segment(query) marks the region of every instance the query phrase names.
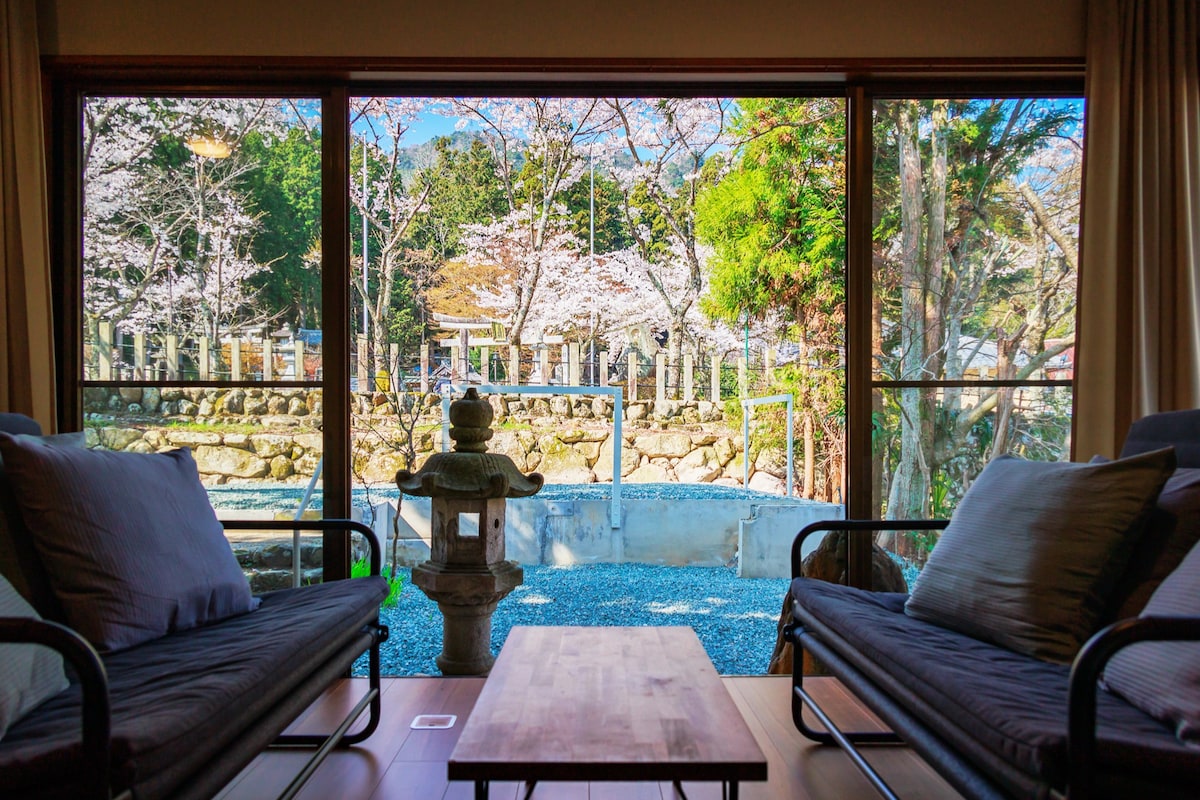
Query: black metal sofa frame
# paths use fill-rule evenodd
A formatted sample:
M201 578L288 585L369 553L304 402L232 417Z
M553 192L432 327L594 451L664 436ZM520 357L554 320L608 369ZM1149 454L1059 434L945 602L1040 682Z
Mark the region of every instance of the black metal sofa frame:
M188 747L205 755L198 767L154 788L153 796L180 798L208 798L221 789L266 747L305 748L315 751L278 797L293 798L332 750L361 743L375 731L381 716L380 646L388 637L388 627L379 623L377 616L364 624L350 616L345 622L356 629L349 641L323 660L280 665L276 675L283 697L237 731L227 731L220 740L190 739ZM29 619L0 619L0 642L36 642L57 649L74 669L81 690L78 711L82 718L80 741L64 748L63 761L73 778L69 796L87 800L135 800L144 794L115 782L111 767L113 763L112 720L115 709L110 698L110 681L121 678L119 670L72 629L55 622ZM368 658L368 688L342 721L328 734L284 734L284 730L332 683L345 675L353 662L365 652ZM327 535L355 530L370 542L370 578L348 579L355 582L380 581L381 554L373 530L357 521L328 519L288 521L224 521L225 529L322 531ZM204 629L208 635L225 625L246 649L257 646L244 625L237 628L219 622ZM4 763L5 738L0 743L0 773L17 768ZM289 633L301 641L310 634L301 623ZM364 725L353 733L347 733L365 711L369 712ZM316 584L274 594L302 593L322 585ZM150 659L156 643L141 646ZM330 618L327 614L314 624L326 624ZM41 789L29 796L44 796ZM171 636L186 637L189 631Z
M866 538L868 548L875 530L939 530L949 525L946 520L918 521L845 520L813 523L795 536L791 556L793 622L784 628L783 637L794 645L792 715L797 729L812 741L840 746L883 798L899 797L859 750L861 745L906 744L917 752L957 790L969 798L1039 797L1080 799L1098 797L1194 797L1200 782L1200 753L1178 742L1170 729L1129 706L1116 710L1136 723L1126 730L1112 729L1113 707L1129 705L1099 688L1104 666L1117 651L1138 641L1200 641L1200 618L1136 618L1117 621L1094 634L1069 667L1030 666L1056 684L1049 693L1001 674L1026 658L919 621L903 619L903 595L888 595L802 578L803 542L818 532L837 531ZM932 671L950 680L972 671L985 683L1007 681L1019 708L1038 709L1042 720L1066 720L1061 732L1050 732L1038 751L1036 773L1006 748L991 746L954 721L925 694L914 690L912 677L898 674L905 667L865 653L870 647L897 653L923 632L939 639L937 653L947 662ZM804 651L815 657L892 730L842 731L804 686ZM1130 455L1167 444L1175 444L1179 466L1200 467L1200 411L1150 416L1132 428L1122 455ZM1014 706L986 710L979 724L1003 726ZM897 626L880 635L870 632L871 621L898 617ZM985 656L968 662L956 643ZM811 725L804 715L806 707L820 726ZM1178 438L1181 421L1187 434L1182 445ZM994 649L997 659L988 658L988 647ZM861 622L867 632L851 630ZM907 636L894 635L903 627Z
M72 687L33 710L0 738L0 796L7 798L77 798L84 800L195 799L212 797L267 747L306 748L314 752L279 796L291 799L333 749L361 743L375 731L381 716L380 649L389 631L379 620L379 606L389 587L380 575L381 549L372 529L354 520L224 521L225 529L321 531L327 546L357 531L369 545L370 575L266 593L259 609L209 625L171 634L124 651L101 655L79 634L56 621L0 617L0 642L39 642L60 652L69 666ZM348 674L353 663L365 653L368 661L367 689L331 733L283 733L331 684ZM200 684L243 680L253 670L253 688L228 689L236 707L207 706ZM157 718L165 704L175 714L164 721ZM366 710L369 715L356 731L349 732Z

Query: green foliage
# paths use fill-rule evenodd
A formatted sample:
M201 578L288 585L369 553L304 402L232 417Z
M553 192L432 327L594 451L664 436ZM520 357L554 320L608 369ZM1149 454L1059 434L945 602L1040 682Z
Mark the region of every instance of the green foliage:
M389 593L382 603L382 607L392 607L398 603L400 594L403 590L404 578L398 574L392 574L394 570L390 565L384 565L381 569L381 575L387 580L389 587ZM370 563L368 557L364 557L351 564L351 578L357 578L370 576Z
M308 258L319 247L321 217L321 142L319 133L298 126L290 128L282 139L256 131L248 133L240 145L246 156L259 166L246 174L246 185L253 207L262 213L261 230L255 238L252 250L256 260L272 266L255 280L260 289L257 302L271 315L282 314L285 319L304 327L314 328L320 325L321 275Z
M774 311L784 311L790 319L811 324L838 312L845 299L844 115L841 102L827 99L805 100L775 98L742 100L731 129L746 141L736 168L702 195L697 212L697 234L714 248L709 291L701 306L709 316L736 325L746 313L759 319Z

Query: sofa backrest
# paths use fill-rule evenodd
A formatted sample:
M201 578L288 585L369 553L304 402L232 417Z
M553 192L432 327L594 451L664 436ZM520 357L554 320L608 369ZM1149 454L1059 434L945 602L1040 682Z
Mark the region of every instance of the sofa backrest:
M6 478L2 458L0 458L0 572L37 611L44 618L61 622L65 621L65 615L51 587L48 577L25 525L10 483ZM20 414L0 413L0 431L14 434L41 435L41 427L35 420Z
M1134 422L1130 428L1120 454L1122 458L1170 446L1175 447L1177 468L1200 468L1200 409L1151 414Z

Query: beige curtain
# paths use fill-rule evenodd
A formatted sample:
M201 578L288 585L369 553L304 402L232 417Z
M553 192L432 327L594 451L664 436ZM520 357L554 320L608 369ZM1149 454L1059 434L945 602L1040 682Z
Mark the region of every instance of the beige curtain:
M0 236L2 242L0 316L0 410L26 413L38 420L46 431L56 430L53 339L48 248L47 209L41 95L35 0L5 0L0 6L0 189L2 193Z
M1073 457L1084 460L1095 454L1116 455L1131 422L1152 412L1200 407L1200 145L1200 83L1197 60L1198 10L1197 0L1090 0L1088 7L1085 156Z

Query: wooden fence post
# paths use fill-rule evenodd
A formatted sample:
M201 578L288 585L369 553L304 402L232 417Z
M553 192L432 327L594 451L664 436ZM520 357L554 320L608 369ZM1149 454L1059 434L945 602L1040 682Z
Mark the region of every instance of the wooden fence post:
M242 343L240 338L234 338L230 340L230 345L231 351L230 356L231 381L242 381L242 360L241 345Z
M666 354L662 353L655 353L655 374L656 401L661 402L665 400L666 394L667 360Z
M305 347L303 339L296 339L293 344L293 378L301 381L307 378L304 361L305 355Z
M202 337L198 343L198 375L200 380L206 381L211 379L211 340L206 337Z
M718 404L722 401L721 392L721 373L723 358L720 353L714 352L711 357L711 373L710 377L711 387L711 392L710 401Z
M422 344L420 347L420 391L424 394L429 393L430 383L429 385L430 367L430 353L428 344Z
M520 349L519 345L509 345L508 352L508 384L515 386L520 385Z
M483 344L480 348L480 371L482 378L484 384L491 384L490 355L491 355L489 346Z
M102 321L97 324L98 340L96 344L97 355L98 375L99 380L111 380L113 376L113 326L111 322Z
M572 386L579 386L581 381L581 350L579 342L572 342L567 346L568 358L568 383Z
M146 335L143 333L136 333L133 337L133 348L134 352L133 361L133 369L132 371L134 380L143 380L147 379L146 368Z
M608 350L602 350L599 354L599 385L603 387L609 386L609 363L610 355Z
M683 401L690 402L695 399L694 382L694 355L690 352L683 354Z
M542 385L548 385L550 382L550 354L548 346L543 346L538 353L540 370L541 382Z
M639 365L637 351L632 348L628 355L628 378L629 400L631 402L637 400L638 369Z
M774 368L776 360L776 351L773 349L768 349L764 351L764 376L766 383L766 387L770 387L773 382L774 376Z
M167 376L170 381L178 380L179 376L179 369L178 336L174 334L170 334L165 337L165 344L167 364Z
M262 362L262 380L271 382L274 378L273 361L273 341L269 336L263 338L261 346Z
M362 334L358 334L357 341L357 375L358 389L361 393L371 391L370 373L368 361L368 339L366 335Z

